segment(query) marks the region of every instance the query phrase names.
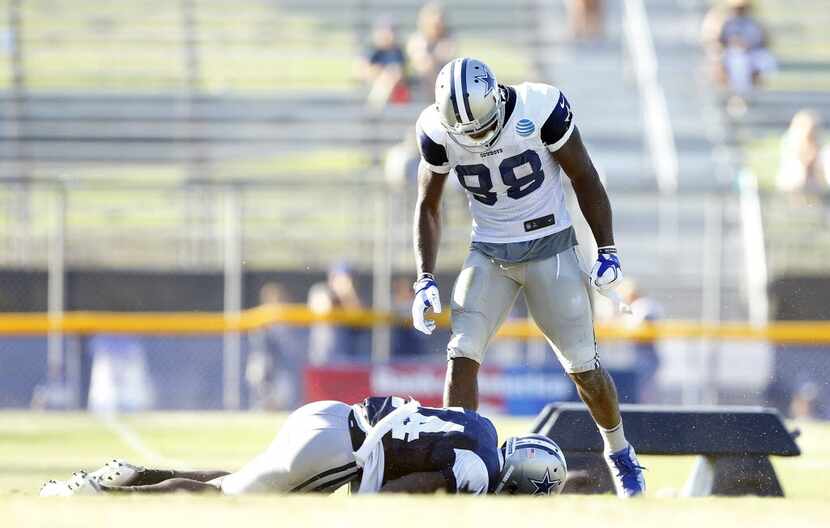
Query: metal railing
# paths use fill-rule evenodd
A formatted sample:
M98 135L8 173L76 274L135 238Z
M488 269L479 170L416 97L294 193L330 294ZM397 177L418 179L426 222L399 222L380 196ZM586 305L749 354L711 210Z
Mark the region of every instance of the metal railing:
M768 279L767 257L764 230L763 216L757 181L753 174L745 170L741 175L740 185L741 223L743 231L743 242L745 253L745 269L749 314L749 319L753 324L760 325L766 324L769 318Z
M623 24L627 46L637 80L644 123L643 130L650 151L653 168L661 193L673 193L678 187L678 159L672 127L665 95L658 76L658 63L647 13L643 0L625 0Z

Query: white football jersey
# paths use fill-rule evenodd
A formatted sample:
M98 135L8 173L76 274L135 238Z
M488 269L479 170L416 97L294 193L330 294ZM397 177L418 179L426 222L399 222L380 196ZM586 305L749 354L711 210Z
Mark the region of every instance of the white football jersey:
M502 243L529 241L559 232L571 226L571 220L565 205L565 197L561 179L561 169L552 154L567 141L574 129L573 117L568 101L558 89L550 85L537 83L524 83L514 86L500 86L506 97L506 118L501 135L487 152L472 153L459 146L450 138L440 122L435 105L428 106L417 119L416 130L422 161L435 173L453 173L466 192L473 221L472 241Z

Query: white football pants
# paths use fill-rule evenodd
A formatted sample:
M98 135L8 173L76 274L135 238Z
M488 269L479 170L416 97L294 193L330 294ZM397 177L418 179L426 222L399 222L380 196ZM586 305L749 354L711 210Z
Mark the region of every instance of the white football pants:
M519 293L523 290L530 314L549 342L566 372L577 373L593 370L599 366L590 301L585 280L574 247L549 258L514 264L498 264L479 251L473 249L467 258L454 286L451 300L452 320L452 336L448 345L448 358L463 357L482 363L487 346L509 313Z
M291 414L268 449L238 471L216 480L224 494L234 495L246 493L331 492L348 482L357 479L359 471L354 457L349 425L349 417L352 407L341 402L331 401L321 401L304 405Z

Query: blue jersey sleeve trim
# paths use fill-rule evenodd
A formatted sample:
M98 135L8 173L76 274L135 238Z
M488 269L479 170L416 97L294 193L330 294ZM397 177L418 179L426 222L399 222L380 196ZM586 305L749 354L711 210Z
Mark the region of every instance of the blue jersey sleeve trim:
M428 164L434 167L443 167L447 165L449 161L445 147L434 141L420 127L417 131L418 146L421 156Z
M572 132L574 127L573 116L569 103L565 97L561 92L554 108L543 125L540 132L540 136L543 142L548 146L549 150L554 151L563 145Z
M504 91L505 102L505 110L504 123L507 123L511 116L515 108L517 98L516 91L513 87L509 86L501 86L500 84L500 89Z

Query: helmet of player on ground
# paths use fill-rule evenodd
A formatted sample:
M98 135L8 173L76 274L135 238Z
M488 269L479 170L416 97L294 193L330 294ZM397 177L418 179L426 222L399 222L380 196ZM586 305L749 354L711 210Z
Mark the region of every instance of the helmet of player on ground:
M523 436L508 438L502 447L504 462L495 493L526 495L557 495L562 491L567 477L567 468L564 456L560 449L554 441L538 433Z
M445 65L438 74L435 87L436 107L442 124L451 139L461 147L472 152L486 152L498 138L504 124L505 110L505 101L494 75L487 65L478 60L470 58L457 58Z

